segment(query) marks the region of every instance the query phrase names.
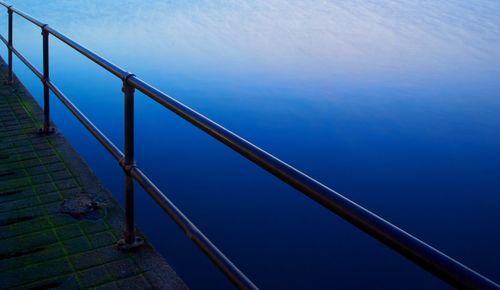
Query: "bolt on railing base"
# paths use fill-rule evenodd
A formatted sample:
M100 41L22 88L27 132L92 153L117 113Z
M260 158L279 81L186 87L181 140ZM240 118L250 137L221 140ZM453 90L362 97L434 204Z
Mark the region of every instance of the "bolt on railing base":
M38 129L38 133L41 135L50 135L56 133L56 129L55 128L50 126L51 127L45 128L40 128Z
M121 239L117 241L116 246L119 250L124 251L128 251L133 250L143 245L145 241L144 238L137 236L136 236L133 242L130 243L125 240L126 239Z

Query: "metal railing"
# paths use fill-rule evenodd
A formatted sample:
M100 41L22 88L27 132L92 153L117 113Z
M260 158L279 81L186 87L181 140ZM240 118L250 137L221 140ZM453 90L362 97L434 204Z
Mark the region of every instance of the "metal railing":
M187 218L139 168L134 159L134 91L138 90L256 164L363 231L451 285L461 289L500 289L499 285L413 236L277 158L150 85L133 74L122 69L38 20L0 0L0 5L6 7L8 12L8 40L0 35L0 39L5 43L8 49L8 77L10 82L14 81L12 55L14 54L42 81L44 89L44 122L40 132L48 134L52 132L50 117L50 90L109 152L117 160L124 171L125 179L125 227L122 247L126 249L140 245L142 241L136 237L134 227L134 180L148 193L185 233L238 288L247 289L258 289L255 285ZM122 80L125 106L125 148L123 153L67 98L50 79L49 68L49 38L50 34ZM18 15L41 28L43 39L43 72L38 71L33 65L16 50L13 44L13 13Z

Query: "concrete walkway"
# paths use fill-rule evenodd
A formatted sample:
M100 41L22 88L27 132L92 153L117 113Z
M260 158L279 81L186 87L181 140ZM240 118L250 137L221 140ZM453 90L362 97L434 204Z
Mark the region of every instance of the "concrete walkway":
M48 136L37 135L37 129L41 127L42 115L41 109L21 84L8 85L4 63L0 70L0 289L83 289L87 288L108 289L186 289L185 284L148 243L133 252L124 252L117 249L115 243L121 236L123 213L116 202L78 155L59 133Z

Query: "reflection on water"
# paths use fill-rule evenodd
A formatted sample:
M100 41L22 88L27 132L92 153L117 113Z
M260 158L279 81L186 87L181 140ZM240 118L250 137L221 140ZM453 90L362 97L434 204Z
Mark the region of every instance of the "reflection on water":
M499 67L499 22L497 16L500 11L498 3L484 0L479 3L469 3L465 1L430 1L423 3L412 1L391 1L383 4L366 1L352 1L344 4L331 1L147 1L46 1L42 4L38 1L32 0L15 3L96 49L123 64L122 58L134 57L122 65L136 62L191 67L200 67L212 73L220 70L243 74L251 72L299 78L306 78L310 81L321 79L325 82L331 82L330 77L338 75L348 77L352 74L368 77L391 77L396 72L407 74L414 73L445 73L452 69L468 67L483 70L484 66Z
M500 219L499 141L500 5L499 1L366 1L206 1L101 1L89 0L61 1L12 0L11 3L35 16L266 149L462 261L499 281L500 235L489 228ZM262 288L402 289L446 288L440 282L335 217L140 95L137 99L137 130L138 162L200 228ZM119 82L57 41L52 41L52 78L117 144L122 144L122 100ZM191 287L222 289L230 285L190 243L142 191L138 195L138 224ZM121 172L108 156L57 102L53 113L58 126L121 200ZM40 32L27 23L16 19L15 41L19 49L40 65ZM16 64L16 71L38 98L41 86L21 64ZM2 13L0 24L5 31L5 17Z

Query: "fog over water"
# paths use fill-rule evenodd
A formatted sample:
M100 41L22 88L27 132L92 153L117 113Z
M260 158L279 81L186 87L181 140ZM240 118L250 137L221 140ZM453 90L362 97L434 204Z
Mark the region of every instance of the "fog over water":
M500 281L500 234L497 230L500 216L500 2L484 0L400 1L351 1L219 0L179 1L13 0L9 2L51 26L296 167L496 281ZM265 289L449 289L443 283L224 147L142 95L137 94L137 162L202 231L258 285ZM120 147L123 140L123 100L120 81L54 39L51 43L52 80ZM232 287L143 191L137 190L137 224L183 279L194 289L223 289ZM59 128L117 197L122 202L122 172L111 158L54 97L54 120ZM41 68L41 38L39 29L17 17L15 21L15 46ZM18 60L14 70L40 102L40 84ZM0 31L5 35L7 14L0 10Z

